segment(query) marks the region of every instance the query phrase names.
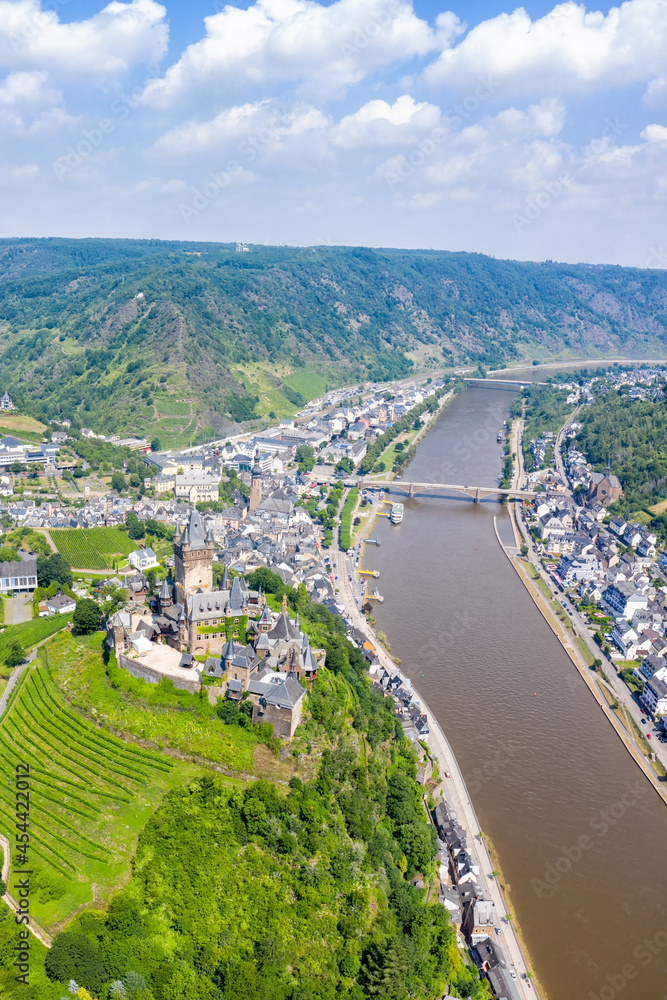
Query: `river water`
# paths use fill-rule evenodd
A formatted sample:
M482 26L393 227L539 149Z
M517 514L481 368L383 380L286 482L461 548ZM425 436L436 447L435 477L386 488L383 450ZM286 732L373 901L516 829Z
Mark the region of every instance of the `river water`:
M640 1000L667 1000L667 809L628 754L530 598L496 540L492 520L497 514L503 538L512 539L508 517L500 503L418 497L406 503L403 524L394 526L381 516L374 532L383 545L366 547L365 567L380 570L379 588L386 601L374 613L405 673L412 678L446 732L467 781L481 825L496 848L528 948L549 1000ZM426 436L402 478L424 481L490 485L498 483L503 458L495 437L510 409L511 391L472 388L454 399Z

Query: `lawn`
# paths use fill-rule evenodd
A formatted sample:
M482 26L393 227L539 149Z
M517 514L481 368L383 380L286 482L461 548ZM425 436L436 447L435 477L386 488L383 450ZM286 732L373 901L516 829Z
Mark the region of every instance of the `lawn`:
M57 549L72 567L87 569L97 569L102 570L113 567L114 558L125 557L137 548L138 543L130 538L126 532L114 527L99 527L87 529L59 529L51 530L50 535Z
M102 643L104 636L99 633L92 637L76 637L64 632L49 643L44 652L56 684L71 704L89 717L111 729L129 734L136 738L149 740L160 748L166 746L189 755L196 755L236 771L252 774L254 763L254 751L257 741L254 731L221 723L205 696L201 701L192 697L180 699L166 690L159 704L162 687L146 684L148 697L142 698L112 684L102 659Z
M586 640L579 636L574 640L588 667L593 665L595 658Z
M553 595L550 589L537 570L532 563L527 560L521 560L529 575L536 583L542 593L548 600L552 599Z
M138 835L168 789L192 778L197 772L191 766L126 743L95 727L70 708L60 695L45 665L26 671L11 697L9 709L0 723L0 829L14 841L15 807L15 765L21 763L29 764L29 862L32 872L31 914L48 929L62 923L76 908L86 904L97 906L106 902L128 877ZM12 862L14 874L21 871L13 851Z

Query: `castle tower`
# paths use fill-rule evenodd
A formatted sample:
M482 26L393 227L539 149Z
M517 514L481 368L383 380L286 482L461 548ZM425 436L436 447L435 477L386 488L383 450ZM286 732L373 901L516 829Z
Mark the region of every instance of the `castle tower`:
M256 455L254 461L252 475L249 503L249 512L253 513L257 508L261 502L262 498L262 476L259 464L259 456Z
M174 551L176 598L179 603L184 605L187 597L197 591L211 592L213 576L212 569L215 545L211 532L205 534L201 516L197 510L193 510L184 531L174 538Z
M173 605L172 589L166 576L159 590L158 598L160 610L161 612Z

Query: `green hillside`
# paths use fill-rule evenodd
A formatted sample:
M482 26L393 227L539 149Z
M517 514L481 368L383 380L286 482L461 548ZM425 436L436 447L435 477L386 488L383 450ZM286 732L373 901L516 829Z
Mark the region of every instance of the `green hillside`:
M618 353L641 356L663 354L667 321L667 273L616 267L501 261L477 254L336 247L328 248L253 247L250 253L237 253L232 245L157 241L26 239L0 241L0 389L9 388L26 412L40 418L69 417L96 430L143 434L182 444L241 420L292 412L327 387L364 378L389 378L426 367L470 361L493 365L511 360Z

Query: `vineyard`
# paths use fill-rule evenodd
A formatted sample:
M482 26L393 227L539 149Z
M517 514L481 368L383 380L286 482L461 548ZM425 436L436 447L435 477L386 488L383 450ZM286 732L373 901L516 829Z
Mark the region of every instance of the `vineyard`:
M99 527L87 529L54 529L49 533L57 549L72 567L85 569L104 570L113 567L114 558L124 558L137 548L137 543L128 537L126 532L114 527Z
M13 642L17 642L26 650L30 648L64 628L72 619L72 612L64 614L57 614L47 617L38 618L15 625L6 626L0 634L0 660L3 660L4 654Z
M137 836L166 789L183 779L182 767L161 756L122 741L84 720L63 701L45 665L23 672L0 722L0 831L14 841L16 819L14 781L17 762L29 764L29 860L33 871L34 900L32 908L40 924L52 926L82 904L101 901L112 893L127 872Z

